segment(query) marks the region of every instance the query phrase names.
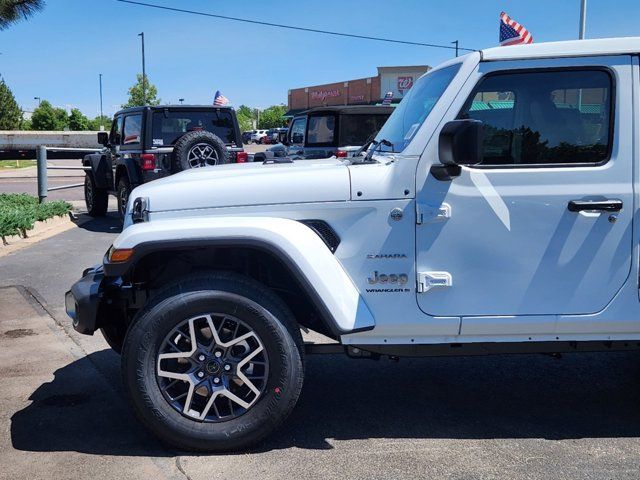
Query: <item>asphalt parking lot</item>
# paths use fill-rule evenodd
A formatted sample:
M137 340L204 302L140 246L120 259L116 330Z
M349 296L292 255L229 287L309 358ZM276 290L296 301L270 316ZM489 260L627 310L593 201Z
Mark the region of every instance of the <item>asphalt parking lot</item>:
M0 259L0 288L0 305L0 380L5 386L0 396L0 478L97 478L218 479L324 478L585 479L637 479L640 468L640 358L634 353L565 355L560 358L527 355L466 358L403 359L397 363L389 361L351 360L341 356L308 357L305 388L293 416L268 440L252 450L231 455L194 455L165 448L140 426L129 411L120 383L119 359L99 336L87 337L73 333L63 309L63 293L85 267L97 263L118 232L118 223L113 216L100 220L80 219L80 226Z

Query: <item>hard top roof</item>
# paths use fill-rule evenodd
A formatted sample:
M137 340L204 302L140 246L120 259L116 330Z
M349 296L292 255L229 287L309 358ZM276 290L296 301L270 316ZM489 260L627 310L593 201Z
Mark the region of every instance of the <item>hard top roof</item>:
M133 113L142 111L147 109L154 110L162 110L166 108L173 110L206 110L229 109L234 109L230 106L197 105L189 105L179 104L177 105L169 105L147 106L139 106L126 108L118 111L115 115L126 113Z
M388 106L368 105L340 105L336 106L332 106L314 107L303 111L296 114L296 116L305 115L310 113L323 112L333 112L355 114L391 114L394 110L395 107Z
M492 47L481 51L482 61L512 60L530 58L547 58L577 56L590 56L613 55L632 54L640 52L640 37L620 37L614 38L563 41L555 42L537 43L526 45L517 45L505 47Z

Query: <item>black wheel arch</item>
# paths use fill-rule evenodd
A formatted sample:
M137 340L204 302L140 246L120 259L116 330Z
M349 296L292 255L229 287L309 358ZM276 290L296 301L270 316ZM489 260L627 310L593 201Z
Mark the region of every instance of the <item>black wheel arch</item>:
M102 153L92 153L84 156L82 163L84 167L91 167L91 173L97 188L108 189L112 188L109 184L109 177L110 169L109 162L106 155Z
M139 167L135 160L131 158L124 158L119 160L116 169L116 176L114 184L116 189L120 179L124 176L128 179L129 183L133 188L139 184L143 183L139 169Z

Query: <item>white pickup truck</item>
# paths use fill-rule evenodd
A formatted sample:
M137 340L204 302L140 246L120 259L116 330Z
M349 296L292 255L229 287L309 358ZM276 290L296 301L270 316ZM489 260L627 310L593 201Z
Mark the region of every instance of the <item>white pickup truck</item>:
M343 351L352 356L476 355L493 353L609 351L640 348L638 196L640 192L640 37L552 43L487 49L452 60L420 77L380 131L365 157L221 166L205 171L187 171L136 188L130 197L124 229L98 267L88 269L66 296L67 309L77 331L90 335L100 328L112 347L121 352L124 384L136 415L164 442L186 449L216 451L244 448L269 434L292 411L302 387L305 353ZM304 346L299 329L315 330L336 340L331 346Z

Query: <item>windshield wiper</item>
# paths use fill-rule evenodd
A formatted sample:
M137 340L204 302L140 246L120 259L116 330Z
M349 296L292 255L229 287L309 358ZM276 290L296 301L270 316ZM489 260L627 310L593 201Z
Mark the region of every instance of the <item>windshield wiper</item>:
M370 162L375 152L380 150L382 146L385 146L393 148L393 144L387 140L383 139L379 141L375 141L375 140L371 142L374 146L367 152L367 154L364 159L364 162Z
M366 140L362 146L355 152L354 156L360 156L371 144L374 140L375 136L378 134L379 130L377 130L371 134Z

